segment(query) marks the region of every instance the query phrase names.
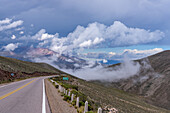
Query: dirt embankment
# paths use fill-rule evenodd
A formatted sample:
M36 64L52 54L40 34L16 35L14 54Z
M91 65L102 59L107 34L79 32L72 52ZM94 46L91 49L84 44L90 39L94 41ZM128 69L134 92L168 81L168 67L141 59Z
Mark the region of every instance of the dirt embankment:
M63 98L58 91L48 80L47 78L45 81L46 90L46 94L49 102L50 108L52 113L77 113L77 110L72 106L71 108L70 104L65 101L63 101Z
M13 72L15 73L6 71L0 69L0 83L13 81L13 80L25 78L32 77L44 76L56 74L56 73L39 72L30 73L20 72ZM15 75L11 76L11 74L12 73Z

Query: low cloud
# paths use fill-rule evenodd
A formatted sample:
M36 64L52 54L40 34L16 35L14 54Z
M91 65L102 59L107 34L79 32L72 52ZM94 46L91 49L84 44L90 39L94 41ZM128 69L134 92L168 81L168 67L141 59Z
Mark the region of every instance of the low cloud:
M7 45L2 47L4 50L5 51L13 51L17 48L18 48L19 43L14 43L16 44L13 43L11 43Z
M3 20L0 20L0 25L4 24L8 24L13 20L11 19L7 18Z
M15 28L23 24L23 21L21 20L16 21L12 22L12 19L5 18L7 19L3 20L0 20L0 31L6 30L10 29Z
M163 49L161 48L153 48L155 49L142 50L132 49L134 50L130 49L125 49L123 53L124 54L128 55L129 57L133 58L137 57L135 58L140 58L155 54L163 51Z
M138 74L139 70L140 72L140 67L141 67L139 63L131 61L127 58L125 58L123 63L122 64L111 69L112 68L104 68L103 66L99 66L94 68L85 68L78 70L74 71L70 70L66 70L66 68L64 71L73 75L79 78L86 80L96 80L107 81L111 82L116 81L123 79L126 79L137 74Z

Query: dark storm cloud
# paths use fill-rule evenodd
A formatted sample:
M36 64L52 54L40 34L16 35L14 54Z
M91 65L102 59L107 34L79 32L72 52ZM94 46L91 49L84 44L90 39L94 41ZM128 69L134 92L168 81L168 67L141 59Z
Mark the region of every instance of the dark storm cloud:
M113 23L113 21L118 20L124 23L129 26L155 30L155 29L159 29L164 30L170 28L169 22L170 14L169 8L170 2L169 0L106 0L50 0L17 0L13 1L9 0L0 0L0 11L1 19L8 17L14 17L18 19L22 19L26 27L33 23L37 31L42 28L45 28L49 33L53 33L58 32L62 35L67 35L71 31L78 25L82 25L84 26L88 24L96 21L108 25Z

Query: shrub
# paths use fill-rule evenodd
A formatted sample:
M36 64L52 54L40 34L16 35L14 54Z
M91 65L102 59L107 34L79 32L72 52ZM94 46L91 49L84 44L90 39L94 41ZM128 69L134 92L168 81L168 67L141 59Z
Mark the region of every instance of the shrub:
M89 111L93 110L93 108L89 103L88 105L88 109Z
M76 105L76 100L73 100L71 104L74 106Z
M92 111L87 111L89 112L85 112L88 113L95 113Z
M72 89L78 90L78 86L74 85L72 85Z
M78 95L78 91L74 89L70 92L73 93L74 95Z
M66 100L71 100L71 97L66 95L65 94L63 100L68 101Z
M55 85L55 86L58 90L59 85Z
M84 106L81 106L81 107L77 109L77 113L84 113Z
M73 89L74 89L78 90L78 86L65 83L63 83L62 86L63 87L66 89L70 89L68 88Z
M71 107L72 107L72 105L68 105Z
M79 106L85 106L85 103L83 101L79 101Z

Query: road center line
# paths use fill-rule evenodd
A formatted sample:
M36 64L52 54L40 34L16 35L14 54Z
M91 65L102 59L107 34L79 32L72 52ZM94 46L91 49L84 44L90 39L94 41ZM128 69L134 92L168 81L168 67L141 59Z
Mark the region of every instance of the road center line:
M42 113L46 113L46 105L45 102L46 104L45 99L45 91L44 78L43 81L43 93L42 106Z
M25 80L21 80L21 81L14 82L4 85L0 86L0 88L1 88L12 85L22 82L30 80L28 79Z
M17 89L11 92L4 95L0 97L0 101L1 100L9 96L22 89L30 84L36 80L32 80L32 81L28 83Z

